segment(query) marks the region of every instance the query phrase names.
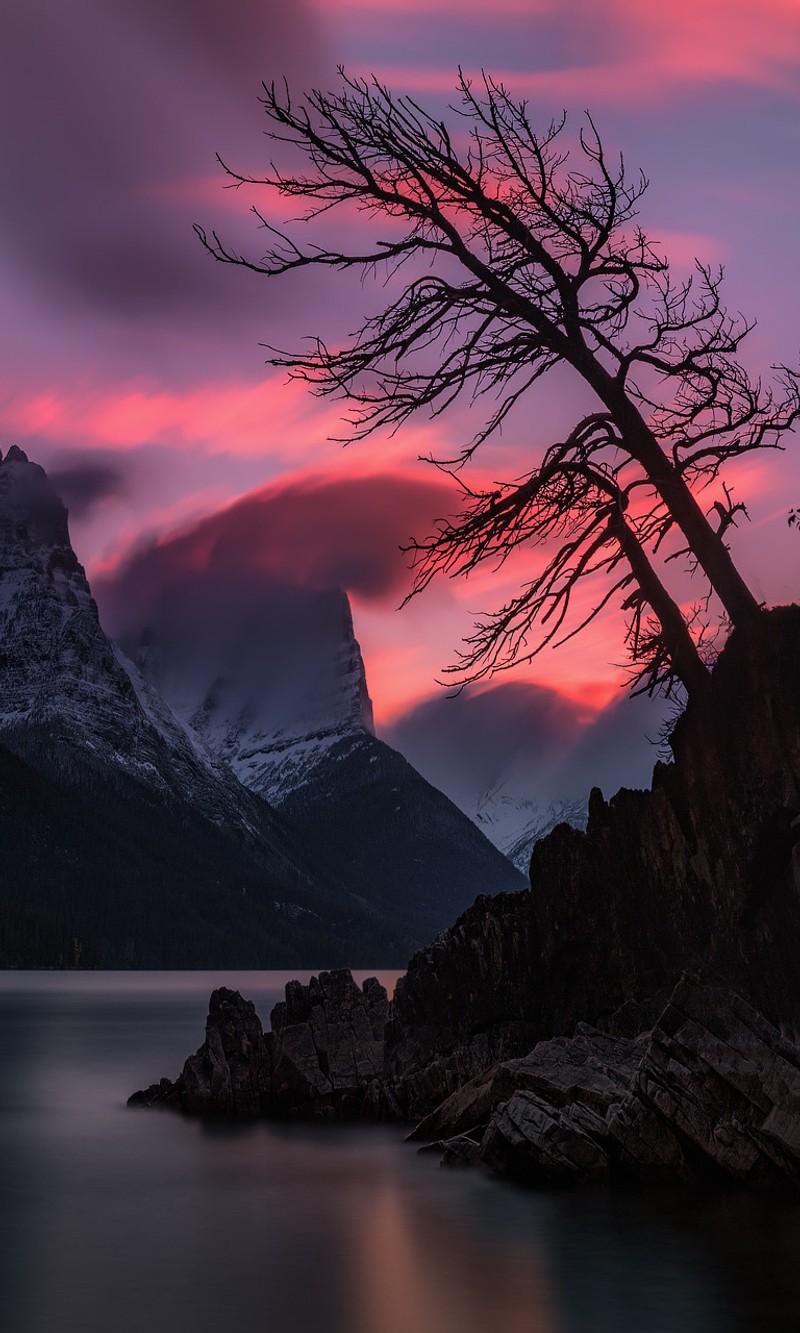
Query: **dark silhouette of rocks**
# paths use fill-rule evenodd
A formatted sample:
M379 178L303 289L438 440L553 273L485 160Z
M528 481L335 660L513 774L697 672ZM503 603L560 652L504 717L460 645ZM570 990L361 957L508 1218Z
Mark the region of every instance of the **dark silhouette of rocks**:
M800 1184L800 1050L722 981L697 970L683 974L651 1031L631 1039L579 1024L573 1036L540 1041L525 1057L499 1062L459 1087L409 1135L449 1166L485 1165L498 1173L535 1184L576 1183L617 1177L711 1185L736 1182L762 1188ZM167 1078L130 1098L130 1106L169 1106L189 1114L374 1120L401 1119L401 1086L393 1081L384 1043L390 1009L384 988L373 978L360 989L344 969L286 987L286 1001L274 1007L271 1032L264 1034L252 1003L224 987L212 993L205 1042L172 1084Z
M481 1137L497 1106L508 1101L519 1091L529 1092L553 1107L562 1107L577 1099L602 1117L624 1093L644 1052L647 1035L631 1039L617 1038L580 1023L573 1038L561 1037L538 1043L528 1055L494 1065L458 1089L432 1112L420 1121L409 1137L418 1141L446 1139L461 1133Z
M792 607L766 613L757 635L732 634L702 701L690 704L670 738L675 761L656 765L651 792L621 791L608 802L594 792L586 832L560 826L534 848L530 891L479 898L457 922L412 958L389 1006L383 993L358 990L347 973L323 974L306 988L292 982L255 1057L261 1114L352 1115L417 1122L412 1138L434 1146L449 1165L481 1161L497 1171L531 1181L582 1181L614 1176L767 1186L800 1182L800 995L796 965L800 947L800 609ZM193 1085L185 1070L177 1085L149 1090L146 1099L192 1107ZM207 1088L234 1086L216 1066L211 1038L198 1056ZM249 1083L240 1110L254 1111ZM238 1100L217 1108L240 1113Z
M212 993L203 1046L187 1060L177 1081L163 1080L129 1098L129 1105L172 1107L193 1115L270 1116L277 1118L328 1117L342 1119L396 1119L399 1113L384 1082L384 1032L390 1007L385 989L375 978L367 979L361 989L346 969L314 976L307 986L294 980L286 986L286 1000L273 1007L270 1032L264 1034L253 1004L237 992L222 987Z
M776 1026L794 1035L800 1032L800 856L800 609L790 606L766 613L758 636L732 635L714 670L706 699L688 706L671 735L674 762L656 764L651 791L620 791L607 802L594 791L586 832L562 825L534 846L530 892L481 898L447 931L414 955L396 991L387 1057L409 1120L424 1115L465 1082L497 1061L527 1054L536 1040L571 1033L579 1021L631 1036L650 1027L681 970L697 962L712 966Z

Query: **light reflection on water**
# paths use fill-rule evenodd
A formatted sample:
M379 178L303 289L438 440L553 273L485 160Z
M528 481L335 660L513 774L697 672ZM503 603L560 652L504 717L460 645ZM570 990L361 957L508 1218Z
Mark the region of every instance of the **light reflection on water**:
M481 1173L438 1171L433 1159L415 1154L396 1129L206 1124L165 1113L126 1110L128 1093L164 1074L173 1075L202 1038L208 993L215 984L232 984L253 997L264 1020L287 979L276 974L26 974L0 973L0 1325L6 1333L298 1333L664 1333L795 1333L799 1298L800 1210L794 1202L757 1202L737 1195L718 1200L595 1191L577 1193L540 1193L513 1188Z

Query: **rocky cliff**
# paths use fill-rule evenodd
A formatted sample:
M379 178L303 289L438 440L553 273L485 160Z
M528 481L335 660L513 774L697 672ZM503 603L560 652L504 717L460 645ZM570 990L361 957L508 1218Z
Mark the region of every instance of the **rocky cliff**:
M607 802L597 789L592 794L586 831L562 826L534 846L529 893L481 899L431 945L415 954L397 990L388 1059L404 1076L409 1115L426 1111L481 1060L522 1053L532 1038L568 1032L580 1020L602 1024L620 1009L636 1032L681 968L696 960L714 965L778 1025L793 1035L800 1029L800 856L800 609L791 606L766 613L758 636L733 635L716 665L706 697L690 704L671 737L674 761L656 765L651 791L620 791Z

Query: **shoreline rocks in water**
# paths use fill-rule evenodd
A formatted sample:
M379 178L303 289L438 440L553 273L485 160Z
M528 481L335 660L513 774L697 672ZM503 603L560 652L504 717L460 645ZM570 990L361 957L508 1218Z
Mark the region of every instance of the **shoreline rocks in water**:
M175 1082L165 1079L131 1096L129 1106L168 1106L192 1115L287 1118L398 1119L399 1109L388 1101L384 1085L384 1032L390 1008L385 988L372 977L360 989L348 970L341 969L313 976L307 986L295 980L286 985L286 999L272 1008L271 1031L264 1033L253 1004L231 989L219 988L211 994L205 1042L187 1061Z
M738 1183L761 1188L800 1184L800 1049L723 982L695 970L682 975L651 1031L628 1038L578 1023L573 1035L538 1042L525 1056L494 1063L458 1087L414 1128L408 1138L434 1148L447 1166L482 1163L500 1174L531 1183L574 1183L619 1178L715 1185ZM384 988L373 978L360 989L347 971L339 971L287 985L287 1000L272 1010L272 1030L265 1034L251 1002L223 987L212 994L205 1041L174 1083L166 1079L130 1097L129 1106L169 1106L189 1114L401 1121L404 1091L383 1036L393 1034L390 1006Z

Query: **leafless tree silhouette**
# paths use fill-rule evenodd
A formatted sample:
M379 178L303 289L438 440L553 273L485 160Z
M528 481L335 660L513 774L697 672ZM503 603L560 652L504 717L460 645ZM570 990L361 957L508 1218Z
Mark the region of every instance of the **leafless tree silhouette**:
M278 230L255 208L270 243L261 259L248 258L197 226L199 237L215 258L272 277L309 266L384 275L386 301L343 346L330 347L316 337L299 353L270 349L270 360L323 395L340 395L348 401L348 439L396 429L420 410L437 417L463 396L480 412L480 426L455 457L428 459L457 480L464 498L463 512L411 547L418 591L439 573L461 574L525 545L542 547L540 571L511 601L477 625L456 669L463 680L477 678L576 633L616 596L629 614L627 639L639 688L702 688L707 675L699 634L663 582L664 561L681 556L704 578L699 607L716 593L723 619L744 629L759 624L760 607L733 562L724 537L744 506L722 485L706 514L697 497L731 459L754 450L778 447L800 413L798 375L786 366L776 366L771 387L751 379L738 356L751 325L721 304L722 272L697 261L692 277L680 280L635 221L646 178L628 176L621 158L611 161L588 114L576 142L568 146L565 117L537 131L526 107L487 75L476 86L460 73L453 128L374 80L351 79L342 72L340 92L313 92L295 104L287 87L265 86L262 100L272 140L300 148L307 169L247 176L222 163L232 185L259 184L303 203L302 223L353 206L370 220L390 223L388 238L352 248L300 243L298 231ZM556 367L569 367L594 394L597 409L579 420L566 438L543 449L531 429L531 468L524 475L484 491L468 487L465 466ZM609 576L598 604L574 626L567 619L578 582L600 571Z

